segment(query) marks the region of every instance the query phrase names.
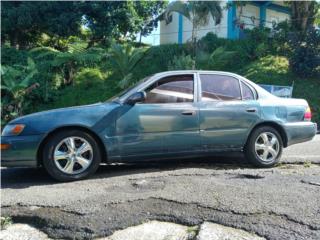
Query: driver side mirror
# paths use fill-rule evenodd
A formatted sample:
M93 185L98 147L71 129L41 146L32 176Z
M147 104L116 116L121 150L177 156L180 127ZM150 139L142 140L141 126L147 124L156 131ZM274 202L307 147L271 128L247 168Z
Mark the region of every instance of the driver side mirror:
M139 92L134 93L125 100L125 104L132 105L136 104L134 103L143 102L146 98L146 93L143 91Z

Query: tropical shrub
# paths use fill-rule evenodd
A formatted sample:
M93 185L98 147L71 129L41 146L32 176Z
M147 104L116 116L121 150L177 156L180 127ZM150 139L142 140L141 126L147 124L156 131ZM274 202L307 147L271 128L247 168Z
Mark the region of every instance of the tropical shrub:
M222 46L226 46L230 40L226 39L220 38L215 34L211 32L208 32L204 37L199 40L197 44L198 44L197 49L198 49L203 52L211 53L217 48Z
M133 72L138 63L141 61L144 56L146 48L134 48L130 45L112 44L109 53L109 58L114 75L116 75L119 80L118 86L123 89L127 87L135 80L136 80L133 76Z
M236 54L236 52L232 51L227 51L225 47L220 47L213 51L213 52L210 56L208 64L209 68L213 70L223 70L234 58Z
M169 64L173 60L173 56L179 56L183 54L190 55L193 49L186 44L168 44L166 45L153 46L148 49L144 57L134 70L133 72L137 79L141 79L149 75L164 71L167 71Z
M99 68L84 68L82 69L76 73L75 78L75 82L77 83L84 84L86 88L87 87L89 88L96 84L101 84L101 83L105 78L104 74L103 74Z
M37 72L37 70L34 61L29 57L27 61L27 66L17 65L9 66L1 65L1 77L2 81L1 86L1 94L2 98L1 105L1 119L6 122L17 116L23 115L23 110L26 106L27 103L24 101L27 94L28 94L38 86L38 83L33 82L33 77Z
M173 61L170 61L168 68L168 70L188 70L192 69L194 62L194 61L191 56L192 55L187 55L183 54L179 56L174 56L172 60Z
M289 42L289 44L292 50L291 54L289 56L289 61L291 70L298 75L303 77L314 76L320 77L320 31L316 29L312 28L307 31L305 35L296 32L291 35Z

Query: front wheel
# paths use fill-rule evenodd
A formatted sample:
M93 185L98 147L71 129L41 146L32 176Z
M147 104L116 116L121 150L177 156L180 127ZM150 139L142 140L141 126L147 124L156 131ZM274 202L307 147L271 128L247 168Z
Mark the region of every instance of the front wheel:
M280 135L277 130L272 127L264 126L265 127L260 127L254 130L250 136L248 141L245 147L245 155L251 163L258 167L269 167L273 166L278 163L281 157L283 148L283 144L282 139Z
M49 174L58 181L68 181L84 179L94 173L97 169L101 161L101 153L95 140L91 135L85 132L77 130L66 130L68 131L59 132L51 137L44 148L43 155L43 164Z

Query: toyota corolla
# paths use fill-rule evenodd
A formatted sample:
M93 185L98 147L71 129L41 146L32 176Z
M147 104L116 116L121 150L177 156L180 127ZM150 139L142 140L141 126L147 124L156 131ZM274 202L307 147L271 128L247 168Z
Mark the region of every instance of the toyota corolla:
M285 99L274 96L252 82L238 75L225 72L201 71L173 71L160 73L147 77L131 88L106 102L90 105L58 109L31 114L15 119L5 126L1 135L2 166L15 166L44 167L51 176L60 181L68 181L86 178L95 172L101 163L144 161L155 159L181 158L211 155L218 152L243 152L248 160L257 167L271 167L279 161L284 148L290 145L310 140L315 136L317 127L311 120L311 112L307 102L302 99Z

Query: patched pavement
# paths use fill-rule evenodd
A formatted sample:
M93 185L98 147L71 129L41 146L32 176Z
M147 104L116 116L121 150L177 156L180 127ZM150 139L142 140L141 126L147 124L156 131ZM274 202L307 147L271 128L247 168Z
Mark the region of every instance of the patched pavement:
M110 236L116 231L141 224L151 220L176 223L185 226L202 226L205 221L245 231L267 239L320 239L320 138L318 134L313 141L289 147L284 151L283 160L277 167L266 169L256 169L247 164L241 156L217 157L213 158L158 162L128 165L101 166L97 174L92 179L68 183L58 183L49 178L43 169L1 169L2 188L1 193L2 215L11 216L14 222L31 224L45 233L51 238L87 239Z

